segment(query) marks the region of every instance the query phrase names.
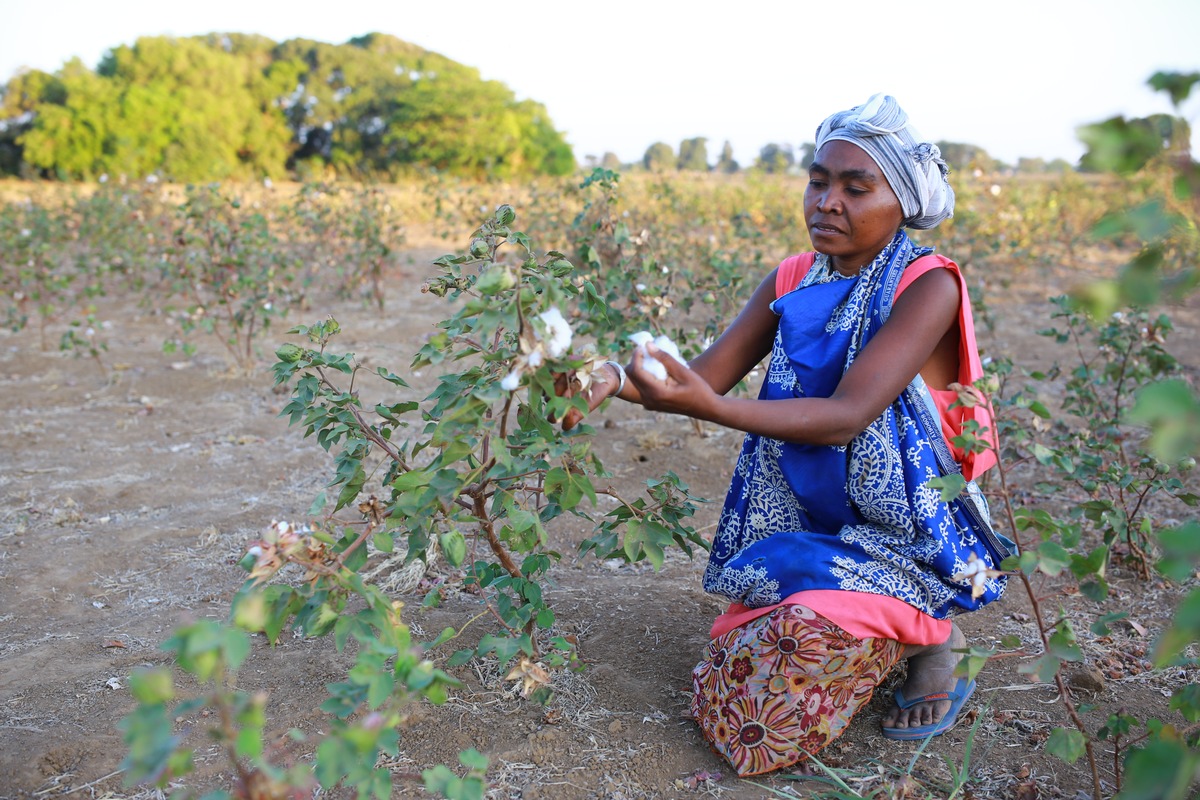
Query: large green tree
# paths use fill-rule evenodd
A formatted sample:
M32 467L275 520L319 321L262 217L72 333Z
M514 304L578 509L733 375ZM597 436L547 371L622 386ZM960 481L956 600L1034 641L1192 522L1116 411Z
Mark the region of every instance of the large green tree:
M11 174L30 168L61 178L91 178L105 172L138 176L156 173L181 181L272 176L313 163L348 174L394 175L405 170L430 168L457 173L509 176L536 173L566 174L575 168L572 151L540 103L519 100L501 83L481 80L478 71L391 36L373 33L340 45L297 39L278 44L263 37L235 33L188 38L149 37L111 51L93 73L76 60L53 75L26 72L13 78L3 90L0 120L0 169Z

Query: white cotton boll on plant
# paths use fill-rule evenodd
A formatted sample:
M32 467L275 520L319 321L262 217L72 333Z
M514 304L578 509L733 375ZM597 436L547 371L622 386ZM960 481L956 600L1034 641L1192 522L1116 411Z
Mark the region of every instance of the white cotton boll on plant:
M655 337L649 331L641 331L629 336L631 340L643 354L643 366L645 370L659 380L665 382L668 377L666 367L657 359L649 355L646 349L646 344L653 343L656 348L672 357L678 362L686 364L677 346L669 337L662 335Z
M509 392L514 391L519 387L521 375L519 371L515 370L507 375L500 383L502 389Z
M559 358L566 354L570 349L573 333L569 324L557 307L551 307L537 316L545 328L544 342L547 353L551 358Z

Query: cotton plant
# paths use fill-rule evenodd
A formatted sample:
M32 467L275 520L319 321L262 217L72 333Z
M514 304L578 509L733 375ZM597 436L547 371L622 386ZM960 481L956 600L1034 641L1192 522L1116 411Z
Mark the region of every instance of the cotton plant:
M570 352L573 336L573 329L557 306L553 306L535 316L533 323L519 337L521 353L513 362L512 369L501 382L501 388L510 392L518 389L523 374L541 367L547 358L553 360L561 359Z
M435 547L453 580L436 582L424 602L434 605L457 584L483 599L500 629L446 659L452 667L481 656L495 656L529 695L544 700L550 689L543 672L576 663L572 642L555 634L555 617L540 586L559 554L548 546L547 526L565 512L589 518L600 494L611 494L618 502L594 519L595 532L579 546L603 558L645 559L660 568L667 548L705 548L705 542L687 523L695 508L686 486L674 473L648 483L647 495L630 500L593 481L607 474L590 449L590 429L580 425L567 432L553 422L584 403L579 392L561 393L564 378L580 389L608 374L599 370L614 339L605 299L559 251L537 252L526 235L512 229L514 209L501 205L474 233L465 251L435 260L439 274L421 287L426 296L454 301L453 310L415 355L408 372L436 374L436 386L421 400L398 373L381 367L367 372L352 354L333 353L329 345L341 327L333 320L292 330L308 337L307 346L288 344L277 349L276 382L295 385L284 413L333 454L336 466L326 500L318 498L309 513L322 516L314 529L343 532L333 550L352 554L339 563L380 589L393 591L383 575L377 581L364 541L380 552L407 551L414 563ZM250 568L266 572L279 560L277 542L264 538ZM372 375L382 380L385 400L366 402ZM326 614L308 624L333 624L337 616ZM450 629L432 647L459 636Z
M173 656L175 668L191 676L185 693L177 690L171 670L163 666L137 668L129 678L136 706L119 724L128 752L120 767L131 783L149 783L180 796L197 796L189 787L197 765L193 754L213 741L222 743L219 753L229 760L230 791L209 794L228 797L310 797L342 787L359 787L358 796L389 797L393 792L393 775L381 762L398 755L398 728L418 700L442 704L461 683L437 666L414 640L400 613L403 606L355 574L365 557L364 536L348 535L339 540L329 532L285 521L273 521L238 563L250 575L233 600L231 619L224 623L206 618L177 628L162 648ZM275 737L267 730L269 691L251 693L238 688L238 672L253 647L249 633L260 633L276 644L290 619L296 631L314 637L332 633L340 651L352 637L358 645L344 681L327 684L320 733L309 738L309 755L300 759L271 745ZM288 564L305 570L304 580L293 582L272 580ZM424 773L425 789L438 792L445 766ZM481 757L474 760L479 771L487 768Z

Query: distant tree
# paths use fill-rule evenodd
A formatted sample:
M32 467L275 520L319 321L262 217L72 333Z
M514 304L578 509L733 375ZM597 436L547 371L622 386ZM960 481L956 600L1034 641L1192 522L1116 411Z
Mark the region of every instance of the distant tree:
M733 150L730 142L726 140L722 148L718 161L714 168L718 172L730 174L737 172L740 167L738 163L733 157Z
M1061 158L1055 158L1046 164L1046 172L1059 174L1071 172L1075 169L1072 164L1066 160Z
M511 168L508 174L513 175L536 173L555 175L566 175L577 169L573 151L561 133L555 129L544 105L531 100L518 102L513 110L520 122L521 138L519 145L520 157L509 162Z
M785 173L794 165L795 161L791 145L771 143L761 148L756 166L766 172L771 173Z
M799 146L800 158L798 166L802 171L807 171L815 159L816 145L812 142L805 142Z
M1042 158L1038 157L1020 157L1017 162L1016 169L1017 173L1030 174L1041 174L1047 171L1046 161Z
M656 142L649 147L643 156L643 165L648 171L660 172L676 169L676 156L670 145L663 142Z
M943 141L935 142L940 150L943 158L952 171L956 170L971 171L978 169L989 173L996 169L996 161L981 147L971 144Z
M604 154L600 162L601 167L608 170L618 171L622 168L623 164L615 153L608 151L604 153Z
M697 137L683 140L680 145L677 168L682 171L692 171L707 172L709 168L706 144L708 140L704 137Z

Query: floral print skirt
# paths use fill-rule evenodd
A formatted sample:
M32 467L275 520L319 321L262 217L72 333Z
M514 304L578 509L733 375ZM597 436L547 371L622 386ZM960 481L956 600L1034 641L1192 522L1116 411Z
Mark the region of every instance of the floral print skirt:
M804 605L784 605L713 640L693 672L693 696L691 712L709 743L745 778L796 764L807 753L814 754L839 736L900 658L904 646L895 640L878 638L858 639Z

